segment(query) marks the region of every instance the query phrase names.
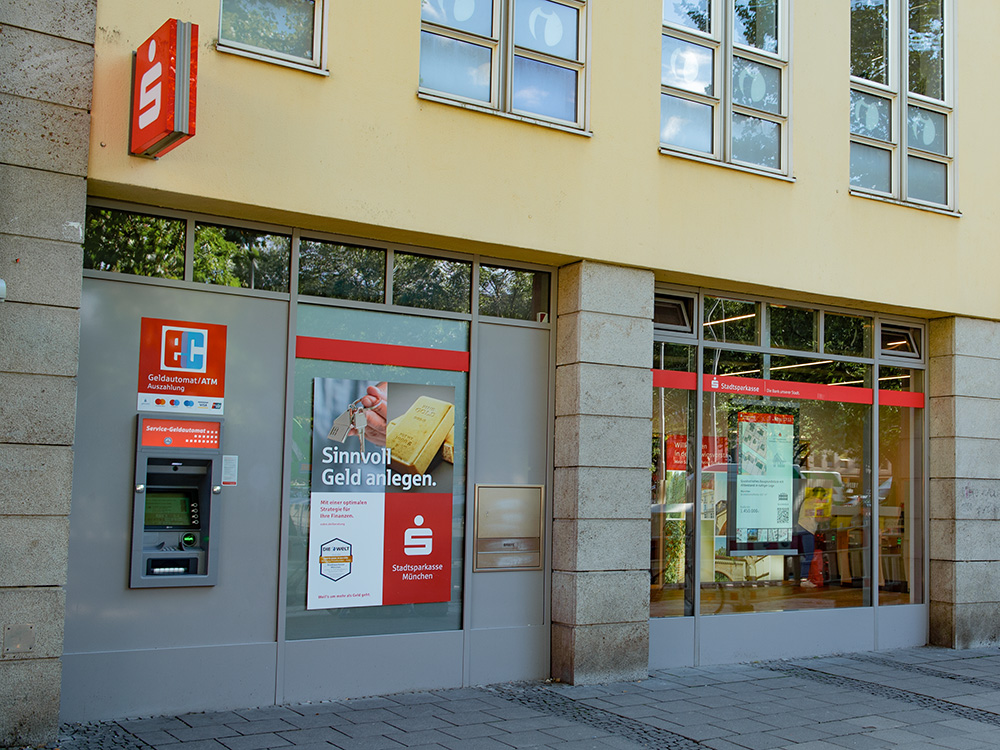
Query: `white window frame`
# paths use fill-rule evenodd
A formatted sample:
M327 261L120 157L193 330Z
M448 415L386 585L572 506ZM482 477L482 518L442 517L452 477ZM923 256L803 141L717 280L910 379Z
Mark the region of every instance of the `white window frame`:
M956 141L954 112L955 70L954 0L942 0L944 23L943 45L944 49L944 100L937 100L909 91L908 23L904 11L908 9L909 0L888 0L889 12L888 86L851 75L850 84L852 91L890 100L890 141L883 141L850 131L850 142L891 151L890 190L886 192L870 188L851 185L850 192L855 195L884 198L906 204L948 211L956 211L956 190L955 165ZM908 159L911 156L946 165L946 200L944 204L931 202L908 196ZM908 110L911 105L943 115L946 122L945 155L921 149L909 142L908 121Z
M708 0L712 27L709 34L663 21L661 35L711 48L714 56L713 86L714 96L706 96L661 84L661 96L666 95L712 106L712 154L690 149L660 141L660 153L682 156L737 167L741 169L774 176L787 176L791 174L790 153L791 37L791 0L777 0L778 49L774 53L735 43L733 25L735 15L734 0ZM781 107L779 113L768 112L733 103L732 87L733 57L741 57L779 70ZM740 161L734 157L732 143L732 121L734 113L775 123L780 127L779 150L779 168L774 169L758 164Z
M304 58L291 55L229 39L223 38L223 6L227 0L219 0L219 31L215 49L219 51L293 68L327 75L327 17L329 0L315 0L314 6L312 58Z
M587 103L589 88L589 16L591 0L547 0L574 9L578 12L579 25L577 30L578 48L576 60L554 56L514 45L514 6L517 0L493 0L492 35L487 37L455 29L421 19L421 32L470 43L490 49L490 86L491 98L489 103L422 85L418 85L418 95L423 98L462 106L466 108L505 116L520 120L573 131L589 131L589 108ZM576 120L565 120L515 108L513 104L513 68L515 55L521 57L553 65L576 73Z

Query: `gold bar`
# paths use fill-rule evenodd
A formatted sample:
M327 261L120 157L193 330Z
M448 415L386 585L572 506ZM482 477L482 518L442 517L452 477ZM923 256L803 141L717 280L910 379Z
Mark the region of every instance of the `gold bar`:
M445 440L442 449L442 456L445 461L454 464L454 427L453 425Z
M420 396L404 415L388 423L386 446L391 450L391 466L395 471L419 474L425 473L454 425L454 409L452 404L426 396Z

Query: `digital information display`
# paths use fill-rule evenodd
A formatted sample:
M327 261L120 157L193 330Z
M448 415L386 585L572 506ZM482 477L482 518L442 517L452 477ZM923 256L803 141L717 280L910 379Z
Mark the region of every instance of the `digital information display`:
M181 529L196 528L197 524L193 523L191 513L191 495L186 492L173 490L171 491L148 491L145 502L144 521L145 528L166 529Z

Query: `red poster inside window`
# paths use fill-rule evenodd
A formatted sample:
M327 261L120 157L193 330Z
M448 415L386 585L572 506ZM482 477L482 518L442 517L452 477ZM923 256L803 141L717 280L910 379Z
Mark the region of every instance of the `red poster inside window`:
M673 471L685 471L687 467L687 436L682 434L672 434L667 436L666 463L666 469ZM724 436L702 436L702 456L701 461L703 469L711 465L727 462L728 437Z
M451 596L452 512L452 496L447 494L399 494L387 493L385 497L385 525L383 585L382 604L394 604L450 601Z

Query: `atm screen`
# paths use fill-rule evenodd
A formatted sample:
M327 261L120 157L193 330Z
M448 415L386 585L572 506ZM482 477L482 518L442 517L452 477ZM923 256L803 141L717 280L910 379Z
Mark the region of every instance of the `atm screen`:
M147 490L145 502L144 524L147 529L179 529L198 528L197 520L192 518L192 509L193 491L172 490Z

